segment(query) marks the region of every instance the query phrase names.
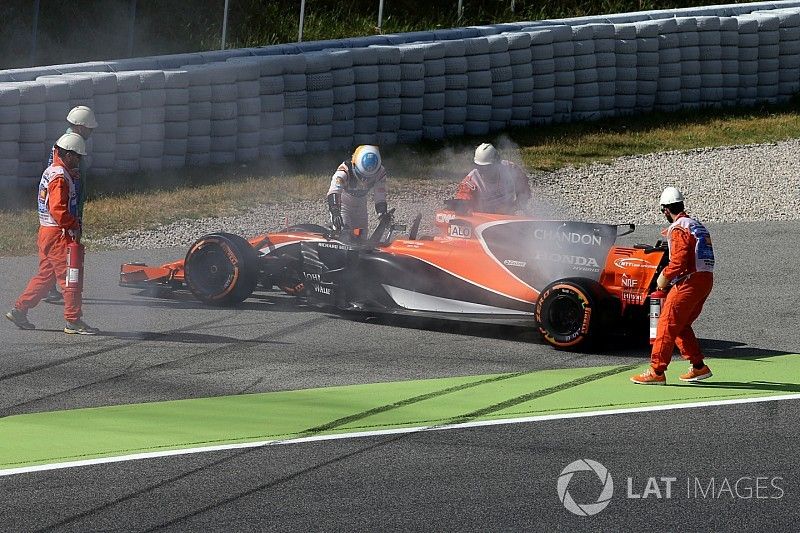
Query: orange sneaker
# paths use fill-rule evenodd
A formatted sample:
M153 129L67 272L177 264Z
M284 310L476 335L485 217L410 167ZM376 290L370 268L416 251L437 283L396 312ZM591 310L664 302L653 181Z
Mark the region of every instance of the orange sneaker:
M700 369L695 369L694 366L690 366L689 371L685 374L682 375L678 378L682 381L689 382L694 382L706 379L713 375L710 369L706 364Z
M636 384L649 385L666 385L666 378L665 374L658 375L651 368L646 371L640 374L632 376L629 380Z

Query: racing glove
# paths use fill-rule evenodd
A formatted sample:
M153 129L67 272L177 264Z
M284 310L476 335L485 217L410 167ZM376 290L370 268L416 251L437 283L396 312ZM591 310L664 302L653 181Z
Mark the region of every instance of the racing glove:
M331 221L334 231L340 231L343 229L344 225L341 213L340 195L337 193L333 193L327 196L328 205L331 217Z
M375 208L376 212L379 216L383 216L387 211L387 203L385 202L378 202L375 204Z

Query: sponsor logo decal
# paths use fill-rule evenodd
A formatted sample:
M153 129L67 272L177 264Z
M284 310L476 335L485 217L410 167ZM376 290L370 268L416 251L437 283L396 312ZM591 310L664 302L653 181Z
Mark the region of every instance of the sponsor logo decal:
M639 268L656 269L657 265L653 265L642 259L638 258L619 258L614 261L614 265L618 268L622 269L631 268Z
M350 250L353 248L349 246L341 244L320 242L318 245L319 247L324 248L334 249L341 250Z
M523 261L510 260L508 259L503 261L503 264L507 266L521 267L525 267L528 263Z
M312 285L315 291L315 292L326 295L330 296L331 294L331 290L329 287L325 287L321 285L314 283Z
M628 288L634 288L638 287L638 284L639 280L631 277L627 276L627 274L623 274L621 281L622 281L622 286Z
M472 235L472 231L471 227L454 224L450 224L448 230L448 234L452 237L469 239Z
M554 262L562 264L571 265L575 270L598 271L600 270L600 266L594 258L581 256L553 253L540 251L535 254L535 259Z
M454 214L442 213L437 213L436 216L436 222L441 223L449 223L455 216Z
M643 304L643 296L639 293L627 291L622 291L622 302L629 304Z
M574 232L568 232L554 231L542 229L536 229L533 234L535 239L553 241L561 243L580 244L598 246L602 246L602 237L598 235L583 234Z
M304 276L306 280L315 281L321 281L321 275L317 273L310 273L306 272L305 271Z

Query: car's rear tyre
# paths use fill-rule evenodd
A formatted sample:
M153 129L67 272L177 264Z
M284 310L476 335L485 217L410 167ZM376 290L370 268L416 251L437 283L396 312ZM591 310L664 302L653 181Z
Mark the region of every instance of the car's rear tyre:
M191 246L186 256L184 265L186 285L198 300L212 306L225 306L238 304L250 296L255 289L258 282L258 254L245 239L236 235L225 233L216 233L202 237Z
M589 345L598 339L599 334L609 317L603 315L608 306L610 299L604 289L596 281L580 278L567 278L550 283L541 293L537 301L535 317L541 334L547 343L559 349L575 349Z

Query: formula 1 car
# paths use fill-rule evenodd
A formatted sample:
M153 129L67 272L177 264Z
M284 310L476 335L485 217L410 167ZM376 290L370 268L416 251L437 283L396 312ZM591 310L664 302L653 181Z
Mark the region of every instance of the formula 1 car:
M234 305L248 298L260 286L267 291L277 287L312 304L348 311L407 315L451 320L486 322L538 328L546 342L560 349L576 349L613 330L647 337L648 295L654 289L657 276L668 262L667 247L662 243L630 247L614 246L617 237L634 232L634 224L614 225L569 221L540 220L529 217L470 212L459 200L448 200L448 208L436 213L437 236L418 236L420 214L413 221L405 238L397 238L407 227L394 223L392 210L384 216L371 236L362 238L306 223L248 240L228 233L212 233L197 240L189 249L184 260L153 268L140 263L128 263L121 266L120 285L128 287L158 287L172 290L187 288L200 301L214 306Z

